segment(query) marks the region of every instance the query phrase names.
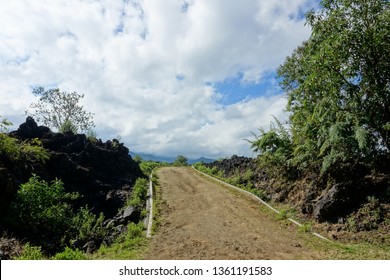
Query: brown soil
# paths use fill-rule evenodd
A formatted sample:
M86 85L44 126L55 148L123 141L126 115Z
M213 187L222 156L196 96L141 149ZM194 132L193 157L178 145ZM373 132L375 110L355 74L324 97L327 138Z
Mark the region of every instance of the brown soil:
M278 221L259 203L206 178L190 168L167 167L160 169L157 173L161 190L162 197L160 218L161 222L156 234L152 238L149 249L145 254L144 259L282 259L320 259L324 258L323 252L316 250L307 243L307 239L313 237L300 233L296 226Z

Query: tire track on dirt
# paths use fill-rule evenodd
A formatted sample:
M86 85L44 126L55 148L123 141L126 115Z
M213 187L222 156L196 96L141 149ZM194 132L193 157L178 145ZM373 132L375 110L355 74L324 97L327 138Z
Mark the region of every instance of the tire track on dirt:
M157 171L162 194L161 213L161 223L156 234L152 237L149 249L145 254L144 259L322 259L322 253L315 250L306 244L305 237L297 232L296 227L285 225L269 218L258 203L239 194L235 193L216 183L210 181L189 168L167 167Z

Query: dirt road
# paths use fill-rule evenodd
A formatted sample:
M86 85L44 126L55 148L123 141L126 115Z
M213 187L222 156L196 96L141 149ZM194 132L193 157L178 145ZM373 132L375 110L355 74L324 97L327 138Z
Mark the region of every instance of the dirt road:
M161 222L156 234L152 238L149 248L144 257L146 259L323 259L322 253L308 246L304 234L299 233L296 226L288 226L270 217L270 213L263 208L259 203L231 190L200 175L190 168L180 168L168 167L160 169L157 173L162 194L161 212L160 216Z

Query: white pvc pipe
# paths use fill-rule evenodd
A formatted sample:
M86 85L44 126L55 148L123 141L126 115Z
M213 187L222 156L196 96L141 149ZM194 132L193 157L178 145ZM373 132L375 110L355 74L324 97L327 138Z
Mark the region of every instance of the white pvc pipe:
M153 184L152 180L153 174L153 169L152 171L149 178L149 182L148 197L149 195L148 201L149 207L148 211L149 211L148 219L148 223L147 228L146 237L149 238L151 237L152 226L153 222Z

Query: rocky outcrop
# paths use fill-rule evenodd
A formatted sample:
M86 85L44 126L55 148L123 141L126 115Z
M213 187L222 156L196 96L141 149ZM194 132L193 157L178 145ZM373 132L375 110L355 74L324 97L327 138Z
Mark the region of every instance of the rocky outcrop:
M113 218L123 206L137 178L143 176L138 164L132 159L127 148L116 139L104 143L100 140L88 139L84 134L60 133L54 133L48 127L40 126L29 116L25 123L21 124L17 130L8 134L22 141L35 138L39 139L44 147L49 153L50 159L44 163L20 164L16 169L15 166L0 167L0 174L1 190L0 197L1 203L11 200L11 196L15 194L17 186L30 178L32 173L39 175L43 180L50 181L56 179L62 179L66 191L77 192L82 196L76 201L76 207L86 205L96 213L102 212L107 219Z
M242 174L249 170L253 171L253 181L264 181L268 179L268 177L266 173L260 169L256 159L241 156L233 155L231 158L219 160L209 163L205 163L204 165L209 168L215 167L223 172L224 177L230 177L235 176L238 174Z
M314 218L320 222L333 220L339 217L343 216L350 211L350 207L353 202L349 189L346 185L340 184L336 184L318 198L313 210L312 214Z
M216 167L227 178L241 176L239 183L248 184L244 181L245 173L249 170L253 173L250 179L250 185L262 190L264 197L272 201L279 202L285 202L296 208L301 210L302 214L306 215L320 222L328 221L331 222L336 222L357 209L366 201L368 196L373 196L381 198L386 203L388 203L390 186L390 176L382 174L374 176L367 175L367 171L362 168L350 171L347 175L341 174L338 180L334 180L333 184L329 187L325 180L314 174L292 181L287 181L274 180L260 169L256 159L236 156L214 162L204 165L210 168Z
M8 169L0 164L0 215L6 208L9 204L13 196L16 194L17 190L16 184L15 184L11 174L10 173Z

